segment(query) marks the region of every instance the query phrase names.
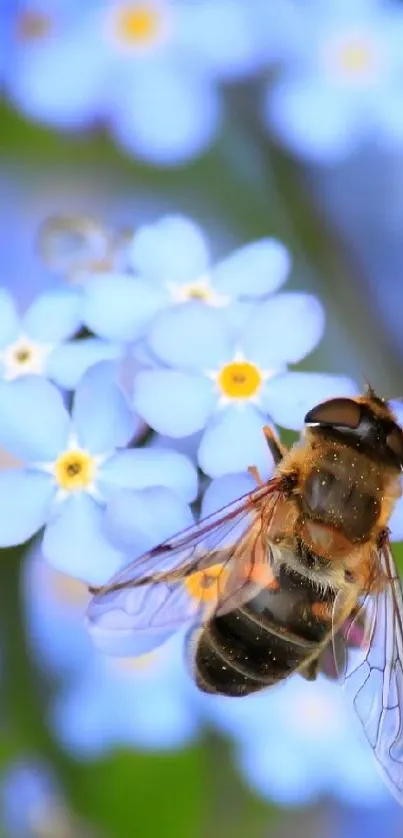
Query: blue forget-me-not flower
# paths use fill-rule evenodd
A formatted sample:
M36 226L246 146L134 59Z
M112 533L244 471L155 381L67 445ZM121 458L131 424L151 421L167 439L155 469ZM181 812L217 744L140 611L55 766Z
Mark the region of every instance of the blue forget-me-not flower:
M269 128L295 154L313 162L330 163L343 159L370 139L387 149L401 148L403 141L403 12L398 3L385 3L380 0L310 0L300 6L295 3L292 12L284 6L287 16L278 78L267 92L264 104L264 117Z
M217 312L194 303L165 312L151 326L148 333L149 347L165 368L139 371L134 383L134 402L136 409L149 425L159 432L175 438L189 435L204 429L198 452L199 465L209 475L215 477L231 471L241 471L253 464L265 468L268 454L261 427L270 420L290 429L300 429L306 412L312 404L332 396L355 392L355 384L346 377L315 373L288 371L288 364L298 362L315 347L322 335L324 324L323 311L317 299L307 294L293 292L275 295L260 304L236 334Z
M205 151L214 138L221 122L222 104L217 82L248 75L269 58L270 50L263 37L258 15L240 0L202 0L190 5L184 0L121 0L121 2L78 5L42 3L38 10L27 3L15 15L13 68L6 73L7 90L13 102L31 116L65 128L83 128L100 119L106 119L116 140L129 151L152 162L175 165Z
M95 334L117 341L133 341L145 334L154 317L168 308L196 301L208 307L219 309L225 318L231 321L240 315L240 309L247 311L247 305L262 299L280 288L286 280L290 267L290 257L285 246L275 239L266 238L244 245L213 267L207 237L199 226L188 217L177 215L168 215L153 223L140 226L126 247L127 271L121 272L115 271L88 277L83 287L83 317L86 324Z
M61 394L50 382L38 377L25 377L0 386L0 444L10 453L25 463L19 468L0 471L0 498L3 512L0 525L0 546L23 543L45 526L42 544L44 555L56 567L94 584L104 583L125 560L124 554L109 542L104 532L104 510L106 502L117 491L124 488L145 489L152 486L169 487L186 501L192 501L197 496L197 480L195 468L185 456L169 450L163 452L144 449L122 449L134 436L140 423L130 410L122 391L116 384L114 365L104 362L89 370L79 384L75 393L71 417L64 404Z
M33 550L24 571L24 591L29 643L42 668L58 677L59 688L50 705L50 719L55 735L69 751L82 758L94 757L119 746L129 746L148 749L176 748L189 743L196 735L199 727L198 714L191 698L191 686L183 655L183 637L179 634L159 649L147 654L140 654L134 658L115 658L100 654L93 646L84 628L83 614L90 595L82 582L66 576L44 562L38 550Z
M79 340L71 340L81 327L81 303L80 294L72 289L59 289L41 294L36 298L23 315L19 315L16 304L11 294L4 288L0 288L0 379L11 381L25 375L37 375L49 378L63 388L72 389L87 369L98 361L117 358L121 355L121 348L118 344L92 337Z

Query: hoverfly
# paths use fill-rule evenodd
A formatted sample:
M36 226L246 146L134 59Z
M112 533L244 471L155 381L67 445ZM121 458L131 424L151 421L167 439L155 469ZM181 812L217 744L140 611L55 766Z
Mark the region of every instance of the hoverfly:
M52 215L44 220L39 230L37 241L38 251L43 261L51 271L65 274L73 284L79 284L91 275L111 270L124 260L124 248L130 238L130 231L111 232L96 220L90 217L75 215Z
M189 624L194 678L200 690L230 696L243 696L275 684L296 672L313 681L330 653L375 756L391 789L403 803L403 606L402 591L390 548L388 522L400 493L403 462L403 432L388 404L371 390L358 398L334 398L319 404L307 413L299 442L287 451L268 428L264 431L276 465L274 476L264 484L255 469L256 489L131 563L105 586L94 590L88 616L90 624L135 632L146 630L158 634Z

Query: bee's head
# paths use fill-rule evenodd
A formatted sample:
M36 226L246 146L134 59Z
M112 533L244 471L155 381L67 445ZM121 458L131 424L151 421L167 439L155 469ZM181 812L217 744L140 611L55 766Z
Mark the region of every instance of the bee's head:
M372 391L367 395L356 398L334 398L318 404L307 413L304 421L307 426L320 435L338 440L349 446L365 453L377 461L401 470L403 466L403 431L396 421L392 411L387 402L379 398Z

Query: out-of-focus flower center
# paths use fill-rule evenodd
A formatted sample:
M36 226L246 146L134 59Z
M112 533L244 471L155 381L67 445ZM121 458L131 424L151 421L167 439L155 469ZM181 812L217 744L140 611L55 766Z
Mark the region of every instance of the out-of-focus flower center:
M62 489L72 492L81 490L86 488L90 488L93 484L96 470L96 461L89 453L81 449L64 451L56 461L54 467L54 472L56 480Z
M16 341L0 350L0 361L3 365L3 378L9 381L24 375L40 375L44 373L46 360L53 348L52 344L43 344L37 343L24 336L20 336Z
M152 651L135 657L123 658L117 658L113 660L113 666L121 672L130 675L138 675L147 672L160 662L164 653L163 650L164 647L160 647Z
M166 33L166 12L161 1L120 3L114 7L112 28L115 42L120 45L123 49L142 48L155 45L163 40Z
M219 294L211 285L208 278L201 278L192 282L184 284L171 282L167 282L166 286L174 303L184 303L194 300L202 302L213 307L222 307L228 304L231 299L227 296Z
M224 366L219 373L218 384L224 395L230 398L239 399L249 399L257 394L262 382L262 377L258 368L253 364L247 361L241 362L232 362Z
M336 43L332 43L329 49L329 56L331 65L334 71L340 76L347 80L353 80L360 81L365 79L372 74L378 62L378 57L373 45L366 36L357 34L345 38L340 40Z
M83 582L51 568L47 568L50 574L50 581L52 592L57 600L72 606L85 606L89 600L89 595L87 587Z
M228 574L226 570L222 566L217 564L205 570L194 573L185 580L185 585L192 598L205 602L215 602L223 591Z
M52 27L52 19L44 13L38 10L29 10L27 9L19 14L17 18L17 36L22 42L37 41L49 35Z

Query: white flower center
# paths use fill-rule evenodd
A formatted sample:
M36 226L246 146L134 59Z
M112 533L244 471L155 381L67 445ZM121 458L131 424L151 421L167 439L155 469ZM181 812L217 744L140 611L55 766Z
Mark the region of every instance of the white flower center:
M262 385L270 378L277 374L277 370L272 370L262 369L256 364L247 360L241 351L236 352L232 361L224 365L220 369L205 373L214 382L219 393L219 406L224 407L231 403L236 402L240 404L247 402L258 404Z
M184 303L194 300L202 302L213 307L225 307L230 301L230 296L220 294L212 287L209 276L204 276L185 284L167 281L166 287L174 303Z
M2 376L5 380L10 381L25 375L41 375L45 373L46 362L48 357L54 348L54 344L48 344L35 342L25 335L20 335L15 342L6 346L0 350L0 361L3 366L3 371Z

